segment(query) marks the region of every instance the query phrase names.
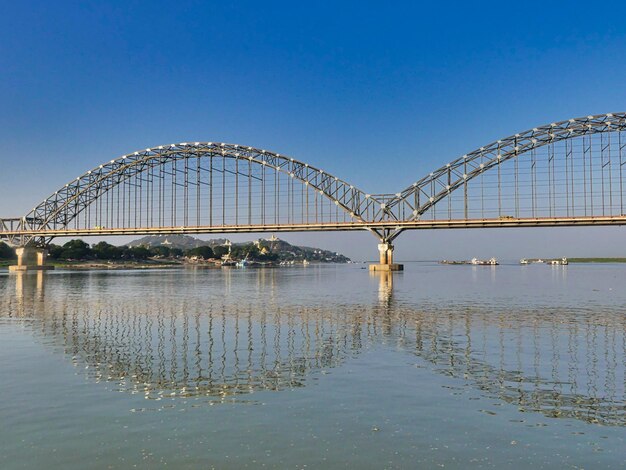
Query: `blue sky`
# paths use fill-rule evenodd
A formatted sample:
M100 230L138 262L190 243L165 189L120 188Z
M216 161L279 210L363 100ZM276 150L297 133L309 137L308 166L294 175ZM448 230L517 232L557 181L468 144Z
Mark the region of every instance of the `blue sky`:
M0 31L0 139L2 146L0 177L0 215L18 217L65 183L97 164L139 148L189 140L233 142L270 149L316 165L370 192L393 192L452 159L489 142L537 125L578 116L626 109L626 28L623 23L626 6L616 3L595 7L588 2L427 2L161 2L54 1L0 2L4 25ZM566 247L574 254L620 254L621 229L499 230L411 233L398 240L398 255L407 258L482 255L526 255ZM375 256L375 239L368 234L287 235L285 239L343 250L356 258ZM593 240L603 236L602 252Z

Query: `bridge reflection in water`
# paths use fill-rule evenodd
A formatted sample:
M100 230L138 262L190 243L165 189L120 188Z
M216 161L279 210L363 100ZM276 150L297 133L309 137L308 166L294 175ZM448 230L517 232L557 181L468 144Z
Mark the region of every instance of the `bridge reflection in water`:
M96 273L52 276L19 274L0 284L0 313L21 321L49 346L63 351L90 379L110 383L122 391L144 394L147 400L182 397L208 397L212 400L237 400L254 391L291 389L308 385L329 369L338 367L367 350L380 347L393 349L399 354L415 355L419 365L435 372L459 380L459 389L467 385L484 395L514 405L521 411L537 412L553 418L571 418L605 425L626 426L625 364L626 360L626 318L622 312L560 309L511 309L477 305L448 308L444 305L411 306L394 302L389 272L379 275L378 303L349 305L310 305L285 302L276 292L276 270L258 270L253 276L258 289L271 294L249 299L230 294L229 274L225 272L221 294L207 299L203 294L178 296L173 293L141 298L131 293L107 296L108 276Z

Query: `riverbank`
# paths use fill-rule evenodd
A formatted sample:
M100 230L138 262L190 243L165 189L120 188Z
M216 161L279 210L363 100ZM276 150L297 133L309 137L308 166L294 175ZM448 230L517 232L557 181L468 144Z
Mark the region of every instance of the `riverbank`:
M92 260L70 261L56 261L48 262L58 269L153 269L176 268L183 267L185 263L175 260L144 260L122 261L102 261Z
M626 258L613 258L609 257L605 258L600 257L596 258L568 258L570 263L626 263Z
M103 261L91 260L67 261L49 260L47 264L55 267L55 269L86 270L92 269L97 270L122 270L135 269L139 270L146 269L166 269L183 268L206 269L216 269L224 267L219 262L213 261L200 261L190 262L179 260L150 260L128 261ZM285 267L302 266L302 263L294 264L282 265L278 263L251 263L246 267L255 268L268 268ZM8 261L0 260L0 270L8 269L9 265L13 265L17 262L13 260ZM312 263L315 264L336 264L334 263Z
M176 268L187 266L183 263L175 261L130 261L108 262L100 261L86 260L84 261L50 261L46 264L53 266L57 269L109 269L113 270L120 269L153 269ZM15 260L0 260L0 269L7 268L11 265L17 264Z

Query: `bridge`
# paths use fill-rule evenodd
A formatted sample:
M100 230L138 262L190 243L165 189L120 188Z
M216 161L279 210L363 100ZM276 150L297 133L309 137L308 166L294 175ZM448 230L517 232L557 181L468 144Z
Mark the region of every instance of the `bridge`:
M614 225L626 225L624 183L626 113L610 113L560 121L534 128L493 142L457 158L396 193L371 194L317 167L274 152L242 145L210 142L189 142L146 148L103 163L64 185L22 217L0 219L0 239L18 248L18 267L45 266L45 248L55 237L167 234L190 234L367 230L379 239L380 264L372 267L384 270L402 269L393 260L393 242L404 230L455 228Z

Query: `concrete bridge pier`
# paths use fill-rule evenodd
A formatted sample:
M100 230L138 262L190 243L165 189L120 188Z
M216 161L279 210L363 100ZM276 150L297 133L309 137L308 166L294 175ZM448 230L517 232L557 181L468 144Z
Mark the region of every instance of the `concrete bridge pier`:
M47 265L46 263L48 251L44 248L29 246L25 246L16 248L17 264L9 266L9 270L14 272L35 271L52 270L55 266Z
M373 264L369 266L370 271L403 271L403 264L397 264L393 262L393 253L394 247L391 243L387 242L382 243L378 244L378 248L380 257L380 261L379 264Z

